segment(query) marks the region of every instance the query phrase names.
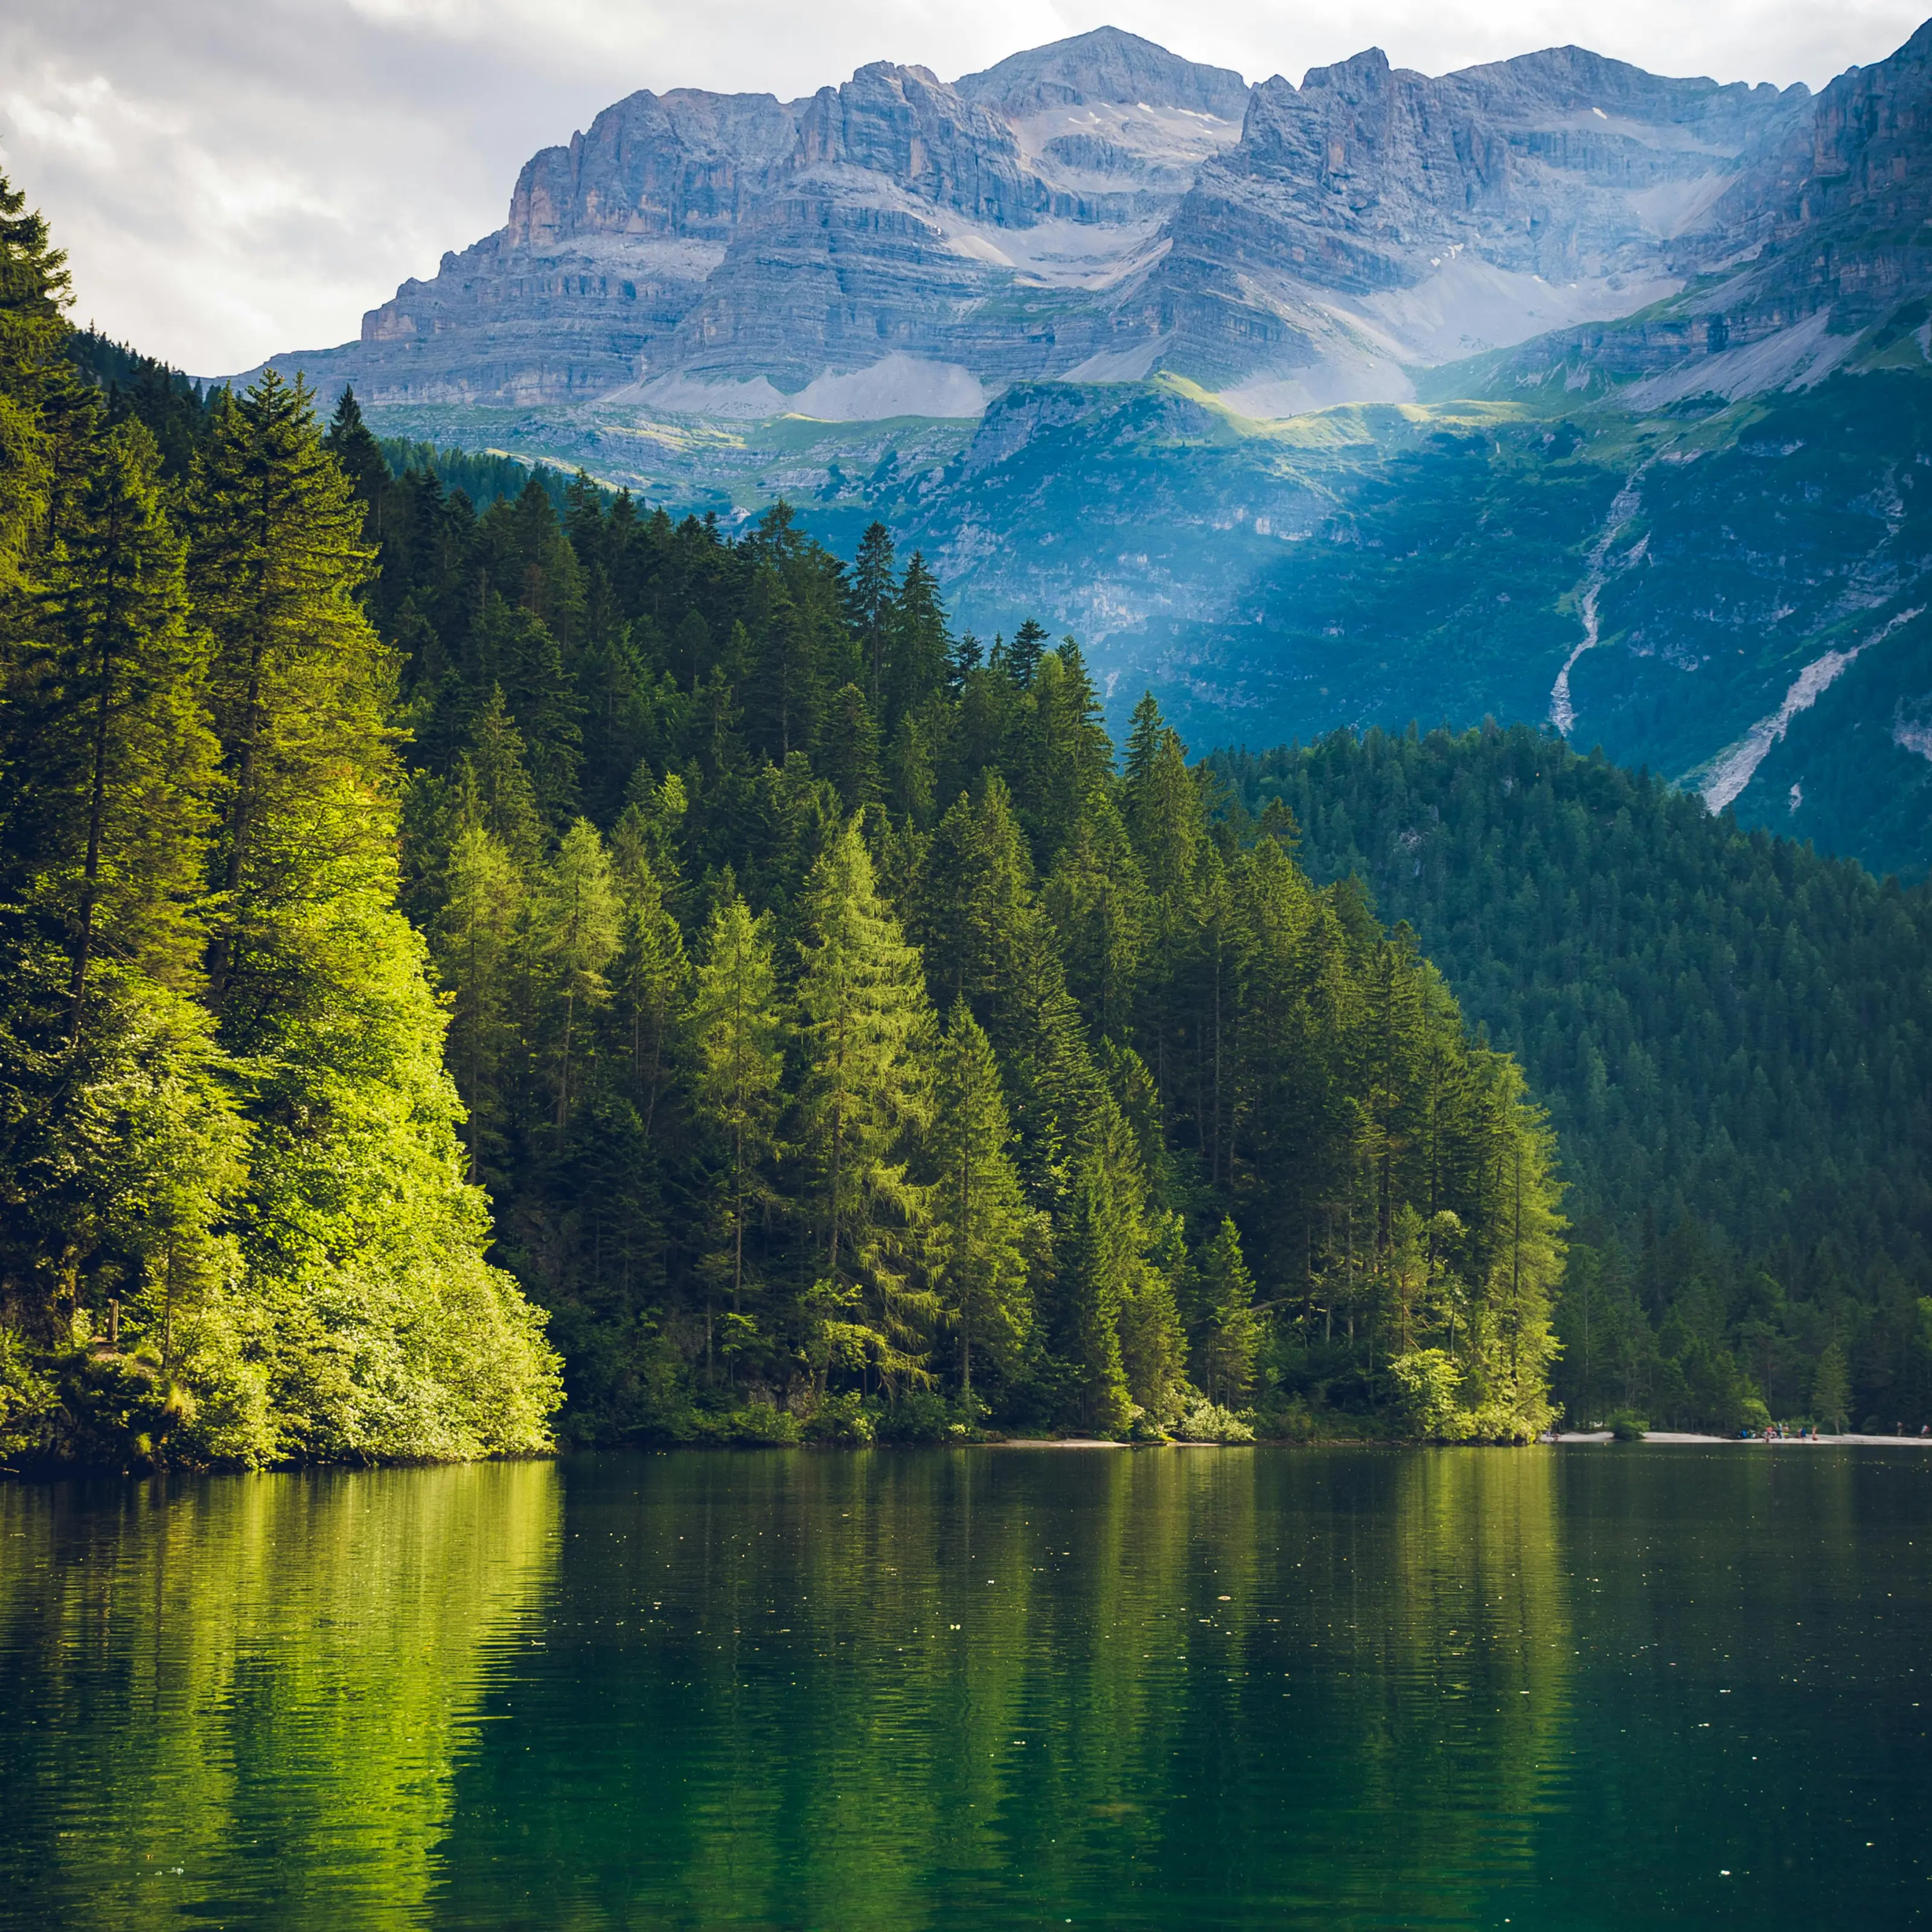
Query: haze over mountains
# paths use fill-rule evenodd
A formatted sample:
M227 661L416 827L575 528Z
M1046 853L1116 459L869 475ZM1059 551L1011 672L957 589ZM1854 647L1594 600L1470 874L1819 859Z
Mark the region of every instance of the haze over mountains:
M1121 705L1150 683L1198 742L1269 740L1346 723L1529 718L1656 769L1751 818L1910 872L1932 860L1932 550L1917 507L1932 339L1932 29L1820 92L1662 77L1569 47L1431 77L1392 67L1379 51L1258 86L1107 28L956 80L879 62L806 100L639 91L524 167L504 226L368 314L358 343L276 358L328 392L351 381L380 428L574 465L672 507L750 515L782 496L836 542L876 515L930 555L962 621L992 630L1031 611L1080 633Z

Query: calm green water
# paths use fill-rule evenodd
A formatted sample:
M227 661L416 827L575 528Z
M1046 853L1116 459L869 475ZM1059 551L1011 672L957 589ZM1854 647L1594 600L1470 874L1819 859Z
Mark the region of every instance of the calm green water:
M1932 1460L1916 1452L1654 1448L1492 1451L1017 1451L606 1456L545 1465L0 1491L0 1923L9 1927L907 1928L1899 1926L1931 1916Z

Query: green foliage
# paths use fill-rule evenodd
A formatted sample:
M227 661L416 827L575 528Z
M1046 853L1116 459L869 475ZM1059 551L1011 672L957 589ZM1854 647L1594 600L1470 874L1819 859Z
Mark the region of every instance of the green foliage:
M318 433L304 394L274 380L191 410L191 460L170 468L145 418L184 398L137 366L129 393L82 386L45 325L58 307L58 264L28 220L0 231L0 276L16 315L0 343L0 390L31 418L13 478L41 491L40 512L20 535L0 623L0 1316L31 1352L9 1366L7 1432L22 1454L154 1464L467 1456L544 1447L556 1376L538 1314L486 1261L487 1205L462 1178L456 1092L442 1066L446 1018L428 981L424 945L398 911L394 663L367 618L364 509ZM482 854L470 850L471 951L479 957ZM34 449L52 454L40 484L30 474Z
M1231 827L1271 811L1292 820L1315 877L1365 880L1386 914L1408 921L1471 1017L1520 1060L1558 1136L1577 1234L1556 1322L1555 1394L1576 1424L1639 1407L1667 1426L1732 1431L1762 1405L1775 1418L1805 1414L1821 1356L1835 1342L1850 1383L1843 1412L1917 1423L1932 1415L1932 1358L1917 1312L1932 1247L1932 890L1875 880L1856 866L1709 815L1700 802L1525 728L1461 734L1336 735L1305 748L1211 761L1231 795Z
M364 528L386 534L371 606L396 639L416 748L404 872L453 1004L452 1064L470 1108L472 1166L499 1201L499 1252L553 1315L569 1365L568 1430L584 1439L688 1432L761 1403L848 1440L836 1402L859 1399L884 1440L937 1402L946 1432L994 1424L1154 1432L1208 1407L1398 1423L1398 1342L1454 1356L1466 1431L1519 1438L1547 1419L1548 1298L1562 1254L1548 1140L1507 1060L1475 1042L1409 938L1382 933L1358 897L1312 886L1278 824L1230 838L1211 823L1209 788L1150 704L1118 776L1079 650L1029 626L987 656L949 635L929 573L872 532L849 574L777 510L740 538L578 492L562 527L537 490L486 514L376 471ZM597 911L580 959L565 903Z
M1252 1422L1203 1397L1190 1402L1175 1420L1171 1432L1177 1439L1188 1442L1235 1444L1252 1443L1256 1437Z
M1828 1344L1820 1356L1814 1376L1811 1392L1811 1408L1822 1427L1834 1432L1844 1432L1851 1406L1851 1390L1847 1364L1842 1349L1834 1340Z
M533 1303L566 1358L566 1430L578 1440L958 1441L986 1425L1244 1441L1251 1408L1306 1434L1420 1427L1396 1364L1431 1351L1450 1365L1460 1432L1511 1439L1547 1418L1548 1300L1563 1252L1549 1141L1510 1061L1474 1040L1407 932L1384 932L1352 887L1317 888L1298 867L1287 822L1216 824L1214 788L1149 701L1119 772L1079 646L1028 622L988 652L952 634L932 571L873 530L849 572L777 508L736 539L577 484L470 490L451 462L386 451L346 395L321 439L298 388L208 400L180 509L188 534L182 630L147 626L199 664L213 752L191 820L167 838L188 886L143 928L194 939L171 992L190 1029L172 1062L233 1144L181 1209L172 1380L196 1390L194 1426L251 1455L461 1454L537 1441L552 1387ZM153 1270L101 1234L67 1261L75 1303L149 1324ZM47 898L34 997L57 1016L77 901ZM48 1148L106 1150L98 1136L43 1131Z
M1618 1409L1606 1419L1612 1438L1619 1442L1642 1442L1650 1426L1646 1418L1628 1409Z

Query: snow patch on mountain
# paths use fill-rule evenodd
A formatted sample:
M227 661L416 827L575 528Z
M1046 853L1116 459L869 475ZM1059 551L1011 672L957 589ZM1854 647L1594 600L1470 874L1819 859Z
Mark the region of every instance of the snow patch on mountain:
M869 421L907 416L956 418L978 417L986 409L986 392L968 370L958 364L931 362L897 352L863 370L841 374L828 369L787 404L790 413L827 421Z

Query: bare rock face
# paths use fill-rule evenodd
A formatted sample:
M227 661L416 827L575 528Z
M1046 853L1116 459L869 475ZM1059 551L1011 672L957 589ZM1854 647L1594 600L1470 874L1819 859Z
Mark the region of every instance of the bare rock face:
M1234 144L1247 92L1238 75L1187 62L1135 37L1106 28L1012 60L954 88L922 69L877 63L802 103L696 92L638 93L600 114L588 134L536 155L520 174L506 225L368 314L358 345L282 360L326 382L350 379L370 402L568 403L636 388L692 398L769 380L790 390L896 358L932 365L932 390L956 399L1021 374L1059 373L1114 344L1119 326L1103 296L1143 269L1160 245L1158 232L1208 156Z
M598 398L742 412L745 398L809 394L812 405L956 414L1016 381L1137 380L1162 369L1200 381L1248 414L1275 416L1340 400L1405 400L1430 366L1501 351L1502 382L1654 376L1668 391L1690 362L1730 354L1736 383L1763 377L1745 351L1826 367L1839 339L1932 287L1932 26L1888 61L1808 92L1663 77L1569 46L1433 77L1393 68L1380 50L1256 87L1110 28L1030 51L950 86L922 68L877 63L801 102L682 91L635 93L522 170L505 226L368 314L357 345L281 362L358 386L368 401L546 404Z
M1392 68L1378 50L1309 74L1299 89L1278 76L1256 88L1238 147L1208 166L1172 220L1173 247L1148 289L1154 324L1171 337L1170 363L1223 378L1286 376L1352 353L1363 366L1436 362L1479 352L1586 314L1622 314L1676 290L1668 244L1732 184L1742 153L1802 107L1805 92L1666 80L1568 47L1434 78Z
M1766 126L1744 152L1722 193L1671 242L1670 265L1686 284L1680 296L1638 314L1526 344L1498 369L1500 386L1540 383L1560 374L1570 384L1638 378L1627 394L1640 406L1662 406L1702 392L1731 397L1814 383L1858 353L1882 358L1925 325L1932 278L1932 22L1883 62L1850 71Z
M956 84L957 92L1015 121L1056 108L1101 104L1130 106L1157 105L1238 122L1246 110L1249 86L1237 72L1190 62L1136 35L1104 28L1048 46L1012 56L984 72L964 76Z
M662 97L640 91L599 114L588 134L537 154L520 172L505 228L459 254L446 254L434 279L405 282L393 299L364 316L355 378L375 400L548 401L596 395L632 379L653 344L669 339L703 289L746 209L758 202L797 145L798 112L768 95L722 96L678 89Z

